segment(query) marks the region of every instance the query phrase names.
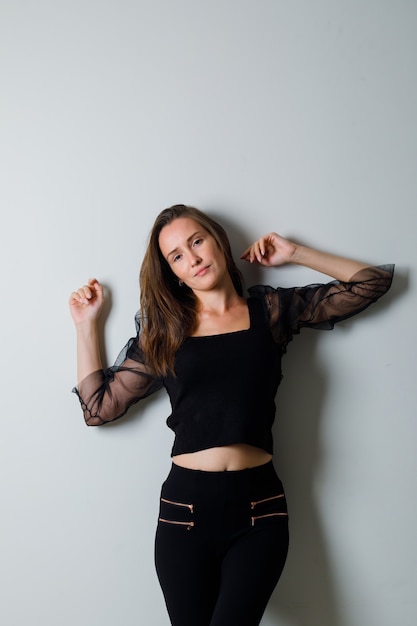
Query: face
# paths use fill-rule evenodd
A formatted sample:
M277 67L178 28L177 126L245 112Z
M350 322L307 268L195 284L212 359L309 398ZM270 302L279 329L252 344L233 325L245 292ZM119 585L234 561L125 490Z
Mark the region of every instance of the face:
M227 271L225 258L216 241L200 224L190 217L182 217L176 219L161 230L159 237L159 246L162 254L167 261L174 274L190 288L195 292L213 289L219 286L230 277Z

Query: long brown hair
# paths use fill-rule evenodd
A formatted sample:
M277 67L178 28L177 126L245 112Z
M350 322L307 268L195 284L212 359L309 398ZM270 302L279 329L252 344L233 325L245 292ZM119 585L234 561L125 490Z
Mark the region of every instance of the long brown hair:
M212 235L225 257L227 269L238 294L243 296L243 282L242 275L233 258L228 237L223 227L207 215L198 209L190 206L179 204L163 210L157 217L152 228L140 272L140 299L143 334L142 346L146 362L157 375L166 375L170 372L174 373L174 361L175 353L186 338L195 330L197 318L196 309L197 302L193 292L184 283L181 287L178 280L161 252L159 245L159 236L162 229L177 219L183 217L191 218Z

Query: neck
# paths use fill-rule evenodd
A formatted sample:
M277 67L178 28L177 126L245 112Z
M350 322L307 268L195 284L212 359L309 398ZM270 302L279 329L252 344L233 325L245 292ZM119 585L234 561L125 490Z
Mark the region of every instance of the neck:
M208 314L212 313L221 314L226 312L235 306L241 304L244 300L244 298L240 297L230 280L230 284L224 287L220 287L209 291L196 294L198 302L197 310L198 314Z

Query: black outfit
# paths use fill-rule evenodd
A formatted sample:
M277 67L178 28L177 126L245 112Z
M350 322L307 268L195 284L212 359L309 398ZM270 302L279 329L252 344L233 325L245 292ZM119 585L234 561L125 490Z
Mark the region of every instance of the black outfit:
M387 291L392 281L393 266L363 269L349 282L336 281L288 289L257 286L249 290L250 329L212 336L187 338L177 352L175 359L175 374L157 379L147 368L141 351L139 318L137 336L129 341L112 368L92 373L74 390L79 396L87 425L98 425L121 417L133 403L163 387L167 389L173 410L166 423L175 433L172 456L214 447L242 443L261 448L272 454L273 448L271 429L275 415L275 397L281 378L281 359L292 337L304 327L331 329L335 323L359 313ZM284 492L271 463L261 467L237 472L194 472L174 465L163 487L156 545L156 565L172 622L176 626L223 626L233 623L243 626L254 626L259 623L266 605L284 566L288 542L287 515Z

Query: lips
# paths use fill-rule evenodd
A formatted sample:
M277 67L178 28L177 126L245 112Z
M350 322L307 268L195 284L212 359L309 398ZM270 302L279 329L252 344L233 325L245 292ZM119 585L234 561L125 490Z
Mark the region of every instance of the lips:
M194 276L195 277L199 277L205 275L205 274L208 270L210 266L205 266L205 267L200 269Z

